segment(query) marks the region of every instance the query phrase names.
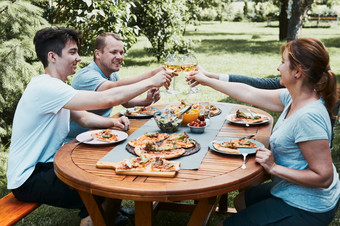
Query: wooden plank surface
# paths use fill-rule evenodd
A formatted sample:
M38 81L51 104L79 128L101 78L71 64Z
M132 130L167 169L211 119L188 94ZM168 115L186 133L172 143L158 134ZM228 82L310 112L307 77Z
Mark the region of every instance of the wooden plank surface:
M127 199L131 193L131 200L139 196L142 197L157 198L179 194L197 192L201 189L202 195L210 190L208 184L212 186L216 186L220 192L228 191L228 180L232 183L236 184L241 183L233 179L235 176L245 180L251 182L250 178L262 171L262 168L255 163L253 155L248 156L247 170L240 170L242 162L242 157L220 154L212 151L208 151L198 170L181 170L175 178L144 177L132 176L116 175L113 169L99 169L95 167L96 162L107 154L115 145L99 146L101 147L83 144L76 146L69 144L69 146L65 145L64 149L68 149L57 153L56 158L58 166L56 170L58 174L63 175L62 179L67 181L72 180L71 185L77 188L95 193L108 192L112 189L112 193L114 197ZM272 126L272 119L270 115L271 120L269 124L264 125L248 127L224 123L219 133L216 138L231 137L237 137L255 134L255 139L268 146L268 139L270 135ZM127 133L131 134L148 120L131 120L131 130ZM254 112L268 115L267 113L259 109L253 108ZM239 105L234 105L232 112L245 106ZM164 201L169 198L162 198L159 200L155 199L155 201ZM59 162L60 152L64 154ZM61 163L62 173L58 170ZM192 198L193 195L188 194L188 198ZM219 182L218 181L227 179L227 181ZM120 183L116 185L115 181ZM126 188L128 192L124 191ZM62 164L68 162L68 164Z

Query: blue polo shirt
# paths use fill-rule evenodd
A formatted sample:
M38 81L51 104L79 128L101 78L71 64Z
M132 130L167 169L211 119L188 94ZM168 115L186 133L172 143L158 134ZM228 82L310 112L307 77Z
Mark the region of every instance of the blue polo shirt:
M119 78L116 72L112 73L109 78L106 77L94 61L92 61L89 65L81 69L74 77L72 83L72 87L77 90L97 91L102 84L106 81L118 81ZM68 135L66 139L65 138L65 143L70 141L75 138L79 134L89 130L89 128L85 128L81 126L74 121L70 120L70 130ZM108 108L104 109L94 110L88 111L104 117L110 117L111 112L113 108Z

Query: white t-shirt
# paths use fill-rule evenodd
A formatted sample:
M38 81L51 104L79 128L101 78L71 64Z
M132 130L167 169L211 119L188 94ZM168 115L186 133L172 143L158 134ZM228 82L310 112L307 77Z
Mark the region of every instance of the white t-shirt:
M19 187L29 178L38 162L52 162L56 152L61 146L65 137L67 136L69 129L69 125L70 111L62 107L74 97L77 91L59 79L53 78L46 74L32 78L21 98L19 102L14 116L12 134L8 163L7 180L7 189L14 189Z

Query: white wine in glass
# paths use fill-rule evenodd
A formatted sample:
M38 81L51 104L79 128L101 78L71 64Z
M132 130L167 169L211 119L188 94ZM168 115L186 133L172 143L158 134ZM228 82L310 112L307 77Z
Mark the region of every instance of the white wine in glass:
M191 72L196 70L198 62L197 61L196 57L192 54L188 54L184 56L183 55L182 62L182 66L181 68L183 72L187 74ZM188 93L186 94L193 94L198 92L199 90L199 88L197 87L191 87Z
M179 57L175 54L171 54L169 53L166 58L164 65L167 71L172 72L180 72L180 62ZM174 94L175 95L180 93L180 91L176 90L175 86L176 84L175 77L173 77L172 86L172 90L166 90L166 92L170 94Z

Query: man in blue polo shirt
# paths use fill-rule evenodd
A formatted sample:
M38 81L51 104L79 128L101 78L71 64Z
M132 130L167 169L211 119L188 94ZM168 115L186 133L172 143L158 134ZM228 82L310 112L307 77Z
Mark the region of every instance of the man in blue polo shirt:
M118 72L121 68L124 56L124 44L120 36L116 34L107 32L108 33L103 33L98 36L95 42L94 49L94 60L87 66L79 71L75 76L72 82L72 87L78 90L103 91L111 88L133 84L153 76L157 73L162 70L162 66L146 73L137 76L125 78L120 80L116 72ZM137 106L147 106L151 104L154 96L155 101L160 100L160 94L158 89L154 88L148 91L146 98L136 97L121 105L127 108ZM70 123L70 131L65 141L67 142L75 138L79 134L88 130L89 129L83 127L71 120ZM110 114L113 108L109 108L91 111L96 114L106 117L110 117Z

